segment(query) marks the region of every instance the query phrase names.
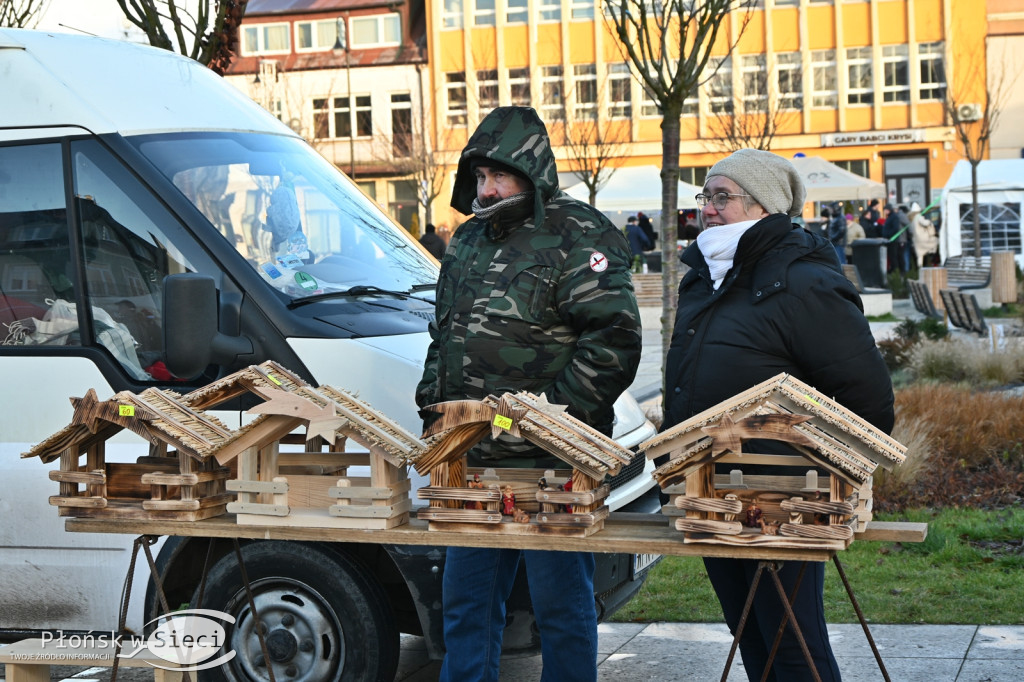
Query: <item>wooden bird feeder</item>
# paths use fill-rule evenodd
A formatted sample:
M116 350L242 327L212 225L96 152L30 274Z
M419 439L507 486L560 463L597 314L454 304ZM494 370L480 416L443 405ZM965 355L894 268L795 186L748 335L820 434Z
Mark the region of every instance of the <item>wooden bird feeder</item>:
M639 445L649 459L668 454L670 459L653 473L663 491L670 495L670 503L662 512L674 517L671 525L684 533L684 542L759 546L847 548L855 532L863 531L871 517L871 480L876 466L890 468L905 461L906 448L839 404L789 375L780 374L679 424ZM751 453L744 444L751 440L784 442L799 454L784 455ZM728 474L715 474L715 466L723 464L735 466ZM755 466L760 472L754 476L743 472L743 466Z
M523 392L476 400L453 401L436 404L426 408L442 415L425 432L426 448L411 462L420 474L429 476L431 485L418 489L418 498L429 500L429 506L417 512L418 518L428 520L430 530L519 534L540 532L585 537L601 529L609 509L604 503L609 487L600 483L606 475L614 475L632 454L612 440L566 413L565 406L551 405L545 397ZM554 471L547 472L546 485L539 485L535 469L523 481L523 470L490 468L479 479L466 473L466 453L488 435L496 437L504 433L527 440L566 463L568 476L560 479ZM514 494L515 504L509 509L509 500Z

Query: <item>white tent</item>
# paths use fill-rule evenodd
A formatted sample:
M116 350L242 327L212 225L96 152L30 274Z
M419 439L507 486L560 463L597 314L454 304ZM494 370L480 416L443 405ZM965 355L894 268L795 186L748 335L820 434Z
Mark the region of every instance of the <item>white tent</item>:
M997 159L980 161L977 171L979 214L982 225L982 253L989 256L992 251L1014 251L1018 262L1024 267L1022 244L1024 240L1024 227L1021 217L1024 206L1024 159ZM944 259L950 256L973 251L973 231L971 166L967 160L961 160L956 165L942 192L941 201L942 224L940 238L940 255Z
M885 199L886 190L884 185L845 170L820 157L799 157L791 159L801 177L807 190L807 202L864 200L874 198Z
M660 211L662 203L660 167L655 166L636 166L620 168L614 171L609 181L597 191L596 208L604 213L644 211L650 215ZM678 209L697 209L694 195L702 191L699 187L680 181L678 191ZM585 202L589 202L589 191L583 182L562 189L575 198Z

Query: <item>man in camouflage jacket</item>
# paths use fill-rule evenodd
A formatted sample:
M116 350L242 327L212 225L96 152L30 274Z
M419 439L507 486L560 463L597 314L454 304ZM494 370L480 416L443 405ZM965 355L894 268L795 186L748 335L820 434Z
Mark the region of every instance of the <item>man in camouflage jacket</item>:
M641 353L639 316L630 275L628 246L623 236L601 213L558 190L557 170L546 128L531 107L500 107L485 117L460 156L451 205L464 214L476 214L454 233L443 260L437 290L436 321L430 325L431 343L416 398L421 407L440 401L483 398L489 394L526 390L546 396L551 403L567 405L569 413L610 436L614 401L633 381ZM541 642L544 670L542 680L596 680L596 615L593 592L594 559L590 553L449 548L444 575L445 660L441 680L497 680L506 600L511 589L521 554L524 559ZM557 461L529 442L506 435L486 439L469 453L469 465L552 468Z

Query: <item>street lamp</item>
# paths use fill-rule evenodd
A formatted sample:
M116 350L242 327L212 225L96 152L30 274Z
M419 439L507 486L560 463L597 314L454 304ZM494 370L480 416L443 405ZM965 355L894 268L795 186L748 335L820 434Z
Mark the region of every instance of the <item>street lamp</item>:
M354 139L356 127L356 122L354 114L355 108L355 99L352 94L350 63L350 53L347 36L346 23L343 22L342 17L338 17L336 21L336 40L332 50L333 54L340 56L343 52L345 57L345 66L348 94L348 110L350 122L349 152L350 156L350 178L354 178Z

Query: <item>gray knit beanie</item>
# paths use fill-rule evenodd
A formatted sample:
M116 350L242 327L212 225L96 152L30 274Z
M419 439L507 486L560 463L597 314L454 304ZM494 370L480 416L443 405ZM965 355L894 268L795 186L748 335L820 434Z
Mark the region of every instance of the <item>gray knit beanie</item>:
M707 176L723 176L732 180L748 193L770 214L782 213L792 216L801 215L807 192L796 169L790 161L771 152L753 149L741 149L716 163L708 172Z

